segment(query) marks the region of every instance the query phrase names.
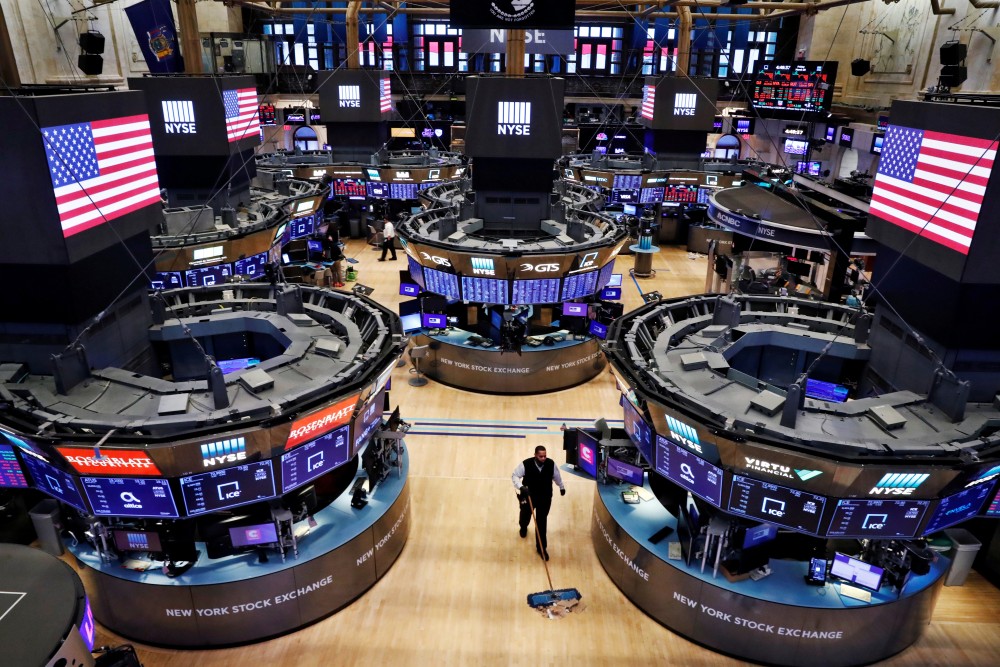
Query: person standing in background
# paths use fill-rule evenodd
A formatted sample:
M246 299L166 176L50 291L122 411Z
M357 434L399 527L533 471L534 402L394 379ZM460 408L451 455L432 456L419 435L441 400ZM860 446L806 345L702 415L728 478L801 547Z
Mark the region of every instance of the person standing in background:
M534 457L525 460L514 469L512 476L512 482L519 495L520 508L519 521L519 536L525 539L533 507L537 530L536 551L544 560L549 560L547 549L547 516L550 510L553 493L552 488L553 482L560 488L560 495L565 496L566 490L559 469L547 456L546 447L537 445Z
M394 245L395 231L394 225L390 220L386 219L384 223L384 227L382 231L383 235L382 250L382 254L378 261L385 261L387 252L391 252L391 260L395 261L397 259Z

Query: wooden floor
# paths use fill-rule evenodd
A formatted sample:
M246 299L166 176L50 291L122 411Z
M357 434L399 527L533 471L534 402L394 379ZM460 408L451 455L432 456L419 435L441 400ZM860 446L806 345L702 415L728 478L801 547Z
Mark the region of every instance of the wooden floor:
M560 421L581 426L600 416L622 418L614 383L608 373L572 390L534 397L498 397L457 391L433 383L419 389L407 386L407 367L394 373L392 397L414 429L406 441L411 462L412 530L400 558L386 576L352 605L320 623L285 637L247 647L207 651L175 651L137 645L145 667L341 666L515 665L572 667L617 664L737 665L742 663L708 651L674 634L636 609L607 578L592 548L589 532L594 481L564 471L568 494L554 499L549 523L550 565L554 587L577 587L582 593L588 609L561 620L546 620L526 605L526 594L548 589L544 568L530 541L517 538L517 510L509 474L540 443L562 463ZM883 664L996 667L1000 662L1000 592L973 572L965 586L945 588L930 626L919 643ZM654 259L655 278L639 281L645 291L656 289L667 297L703 292L707 268L704 256L691 258L683 250L666 248ZM359 258L359 282L376 288L372 297L395 308L399 269L407 267L402 252L397 262L377 263L377 254L357 240L348 245L348 254ZM620 257L617 270L624 273L626 311L642 303L628 272L632 257ZM507 423L487 436L476 436L477 423ZM124 641L100 628L98 643L117 644ZM418 435L430 430L448 435Z

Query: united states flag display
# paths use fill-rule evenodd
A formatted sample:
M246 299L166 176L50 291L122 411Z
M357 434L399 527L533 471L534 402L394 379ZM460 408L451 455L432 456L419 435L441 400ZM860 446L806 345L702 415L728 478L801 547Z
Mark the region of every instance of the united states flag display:
M654 116L655 104L655 97L656 85L645 85L643 88L643 98L641 103L640 116L652 122Z
M161 203L148 116L144 114L89 122L40 128L64 237L68 237L147 206Z
M256 89L251 88L223 90L223 99L225 110L226 126L228 142L232 143L245 138L259 138L260 130L258 112L259 107Z
M392 111L391 84L391 79L387 78L382 78L380 81L380 112L384 114Z
M870 205L870 213L882 219L963 254L968 255L997 152L998 142L952 134L890 125L886 134Z

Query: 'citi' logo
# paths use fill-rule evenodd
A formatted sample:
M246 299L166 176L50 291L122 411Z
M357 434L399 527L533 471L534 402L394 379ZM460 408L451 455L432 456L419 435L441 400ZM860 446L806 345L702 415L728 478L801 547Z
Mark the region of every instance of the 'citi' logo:
M693 93L676 93L674 103L674 115L691 116L695 115L697 95Z
M911 495L915 489L931 476L927 473L888 473L870 490L869 495Z
M342 108L360 108L360 87L357 85L339 85L339 106Z
M498 135L508 135L529 136L531 120L531 102L498 102Z
M192 101L173 101L165 100L161 102L164 120L164 128L166 133L171 134L192 134L196 133L195 119Z

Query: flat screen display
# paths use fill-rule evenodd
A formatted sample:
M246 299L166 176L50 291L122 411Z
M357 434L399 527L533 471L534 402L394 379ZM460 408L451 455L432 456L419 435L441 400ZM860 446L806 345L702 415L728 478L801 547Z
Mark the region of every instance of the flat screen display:
M596 320L590 320L588 327L588 332L592 335L600 339L606 339L608 331L608 327Z
M187 514L192 516L264 500L276 496L272 466L270 459L257 462L180 478L181 489Z
M267 251L243 259L239 259L234 262L234 274L247 276L251 278L264 276L264 270L267 260Z
M151 282L151 289L155 290L172 289L183 287L183 278L181 272L157 272L154 278Z
M778 525L768 523L764 523L746 529L742 545L742 549L750 549L759 546L776 538L778 533Z
M228 263L217 265L186 270L184 274L186 287L208 286L225 283L232 274L232 266Z
M841 553L836 553L830 571L831 575L859 586L876 592L880 589L884 572L882 568L869 564Z
M929 534L959 523L977 515L990 496L993 486L992 482L975 486L952 495L942 498L923 530L923 534Z
M732 118L732 126L733 130L736 134L749 135L754 134L755 128L755 118Z
M260 362L260 358L250 357L236 358L237 359L218 360L216 363L224 375L258 365Z
M0 444L0 487L5 488L27 488L29 485L25 474L19 462L12 446L4 444Z
M85 503L75 484L73 476L33 456L28 455L23 457L24 466L32 479L34 487L82 511L86 511Z
M835 143L837 136L837 125L827 125L825 133L825 141L829 143Z
M641 174L615 174L613 177L612 189L640 189L642 178Z
M390 198L400 200L413 200L417 199L418 193L418 185L415 183L391 183L389 186Z
M642 204L655 204L663 201L664 193L664 187L647 187L640 190L639 203Z
M672 184L665 187L664 196L663 201L667 202L690 203L696 203L698 198L698 185Z
M460 299L458 276L454 274L446 273L442 271L424 267L423 272L425 282L424 289L446 297L449 299L456 300Z
M353 457L369 439L375 430L381 423L384 410L385 394L383 390L375 395L359 410L352 423L351 427L352 449L349 456Z
M656 440L656 455L654 467L657 473L715 506L721 506L723 479L722 469L698 457L658 434Z
M95 515L161 518L178 518L179 514L171 492L168 480L155 478L104 478L82 477L81 482L85 493Z
M162 552L163 550L159 534L153 531L133 530L112 530L112 536L116 549L121 552Z
M644 471L641 467L610 457L607 460L607 476L638 486L643 486L644 482Z
M281 482L282 494L287 493L346 463L349 459L349 425L345 425L283 454L281 460L282 477Z
M842 499L838 501L827 535L834 537L881 538L909 538L915 535L931 501L909 500L864 500Z
M562 301L568 301L593 294L596 290L598 271L590 271L567 276L563 282Z
M614 274L612 273L607 283L606 287L622 287L622 278L623 274Z
M400 318L402 328L405 333L416 331L422 328L421 314L419 312L403 315Z
M399 294L405 296L415 297L419 295L420 291L420 286L415 283L400 283Z
M291 220L288 224L290 239L296 239L310 236L314 233L315 221L313 214Z
M367 195L367 189L365 180L355 179L334 179L332 183L332 191L335 196L346 197L350 199L364 199Z
M599 289L605 287L612 287L617 285L610 285L613 276L614 264L614 259L604 265L599 271L597 279L596 288Z
M507 289L509 283L505 280L492 278L484 278L463 276L461 280L462 284L462 295L464 300L480 303L497 304L509 304Z
M559 299L559 293L560 279L556 278L543 279L514 280L511 303L515 305L557 303Z
M422 316L422 326L426 328L447 328L447 318L445 314L429 313L424 313Z
M843 147L851 148L853 145L854 130L848 127L841 127L839 131L838 140L838 144Z
M824 497L806 492L734 474L727 510L732 513L774 523L797 530L814 534L818 532L826 501Z
M805 393L806 397L829 402L844 402L847 400L849 391L847 387L833 383L807 378L806 382Z
M639 202L640 198L640 192L638 189L630 190L622 190L612 190L608 201L612 204L635 204Z
M809 145L808 140L803 140L787 138L784 141L784 151L786 154L799 155L806 155Z
M873 136L872 144L870 150L871 154L881 154L883 148L885 135L877 134Z
M588 307L586 303L570 302L566 302L562 304L562 316L586 317L588 313Z
M624 412L624 423L626 431L629 437L638 448L640 453L647 462L652 463L653 455L653 430L634 406L622 395L621 402Z
M416 283L421 286L422 289L425 289L423 273L423 267L411 256L407 255L408 265L408 269L411 279Z
M807 174L813 176L820 176L821 172L821 161L797 161L795 171L800 174Z
M231 541L233 547L242 548L274 543L278 542L278 538L276 526L273 522L269 523L235 527L229 529L229 533Z
M598 440L589 434L581 430L577 430L577 445L578 467L592 477L597 477L598 454L599 447Z
M367 189L368 197L373 198L386 199L391 197L391 188L389 183L375 182L369 180L367 183Z
M603 288L600 293L600 299L608 301L616 301L621 299L622 293L621 288Z
M797 61L793 63L764 62L755 75L751 96L751 104L753 108L763 110L814 112L830 110L838 66L837 61Z

